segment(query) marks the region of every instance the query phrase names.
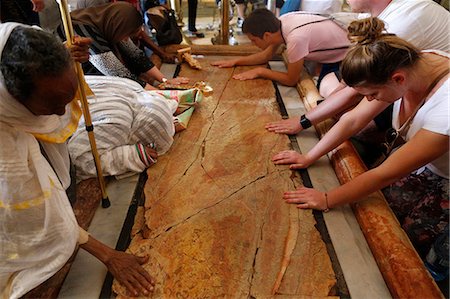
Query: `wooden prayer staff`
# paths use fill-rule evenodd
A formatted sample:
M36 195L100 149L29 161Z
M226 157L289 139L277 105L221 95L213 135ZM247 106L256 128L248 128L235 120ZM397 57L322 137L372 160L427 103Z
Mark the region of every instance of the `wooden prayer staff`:
M82 106L83 115L85 120L86 131L87 131L94 160L96 168L98 180L99 182L102 194L102 207L106 208L110 206L110 202L106 192L106 188L101 166L100 160L96 144L91 118L86 95L86 85L82 68L80 63L75 62L78 79L79 84L78 89ZM73 42L74 34L72 24L68 7L67 0L57 0L59 5L67 42L70 47Z

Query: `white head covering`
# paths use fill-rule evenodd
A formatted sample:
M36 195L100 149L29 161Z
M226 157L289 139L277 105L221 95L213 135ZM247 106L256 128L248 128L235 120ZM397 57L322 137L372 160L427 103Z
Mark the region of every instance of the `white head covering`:
M3 76L0 72L0 139L2 143L0 147L0 283L1 298L18 298L47 279L62 267L72 254L75 248L78 235L78 226L64 188L70 181L67 149L63 142L71 135L71 125L76 129L76 124L79 117L79 106L73 100L66 108L66 115L36 116L10 95L4 84ZM0 24L0 56L9 37L14 28L25 25L14 23ZM43 156L36 138L44 141L43 146L52 163L54 170Z
M18 101L11 96L4 85L3 76L0 71L0 99L0 117L1 121L10 124L15 127L24 131L32 134L40 140L56 143L62 143L66 141L76 129L81 112L78 104L74 101L69 104L66 108L66 112L63 116L53 115L44 115L36 116ZM18 26L30 27L22 24L12 22L6 23L0 25L0 58L5 45L12 31Z

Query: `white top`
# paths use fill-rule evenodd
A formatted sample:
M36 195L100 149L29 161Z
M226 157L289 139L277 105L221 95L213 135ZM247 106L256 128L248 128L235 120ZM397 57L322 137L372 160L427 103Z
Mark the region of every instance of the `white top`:
M450 136L450 128L449 124L450 110L450 79L447 79L424 104L418 111L411 123L411 125L406 135L406 141L410 140L420 129L424 129L436 133ZM425 167L440 176L449 179L449 154L448 152L416 171L419 173L423 171ZM399 130L399 121L398 117L402 99L400 99L394 103L392 124L395 129ZM433 51L450 58L450 54L441 52Z
M321 1L313 0L302 0L301 3L301 11L306 11L315 12L326 13L330 14L333 13L340 12L342 7L343 1L341 0L319 0Z
M449 36L450 24L450 13L440 5L430 0L393 0L382 12L378 17L386 23L387 31L396 35L410 42L420 49L435 49L450 52L450 40Z

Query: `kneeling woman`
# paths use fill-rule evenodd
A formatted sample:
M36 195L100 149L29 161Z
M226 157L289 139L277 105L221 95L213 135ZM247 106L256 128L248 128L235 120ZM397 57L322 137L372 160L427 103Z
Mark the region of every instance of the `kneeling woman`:
M343 62L341 70L344 82L366 97L357 107L345 114L341 118L315 147L305 155L290 151L279 153L273 159L276 164L296 164L290 168L302 168L307 167L359 131L380 112L394 102L393 119L393 127L406 142L386 159L381 165L362 174L344 185L325 193L313 189L303 188L285 193L284 198L289 203L297 203L299 208L310 208L322 210L358 200L367 195L382 188L387 200L418 251L423 257L428 251L436 236L442 232L448 223L449 189L448 183L449 173L449 98L449 54L437 50L419 51L409 43L391 34L383 33L384 25L379 19L371 18L351 23L349 29L349 36L356 44L349 52Z
M156 162L157 155L164 154L172 144L175 131L173 115L178 105L178 101L166 99L155 92L146 91L140 85L133 81L125 78L96 76L86 76L86 80L96 97L89 101L89 107L93 124L95 129L95 137L104 175L123 176L141 172L151 165ZM96 176L96 170L87 134L86 134L84 121L80 121L78 128L68 143L70 155L76 168L77 180L81 180Z
M143 23L142 15L130 4L126 2L116 2L75 10L70 13L72 20L75 34L82 37L87 37L92 39L92 44L89 50L90 52L89 62L83 64L83 68L86 74L92 74L123 77L131 79L137 82L147 89L156 89L151 86L154 79L160 82L166 81L163 74L159 70L149 59L142 50L137 47L131 39L140 36ZM182 77L168 79L171 84L185 83L189 82L188 78ZM62 27L60 25L58 32L61 38L65 38Z

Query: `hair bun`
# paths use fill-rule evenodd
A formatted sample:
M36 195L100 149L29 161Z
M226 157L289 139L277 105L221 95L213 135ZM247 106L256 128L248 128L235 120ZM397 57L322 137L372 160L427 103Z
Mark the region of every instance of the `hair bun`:
M351 22L348 28L348 36L349 40L353 43L357 43L361 45L369 44L373 42L383 35L383 32L385 28L385 25L383 21L375 17L371 17L364 19L358 20Z

